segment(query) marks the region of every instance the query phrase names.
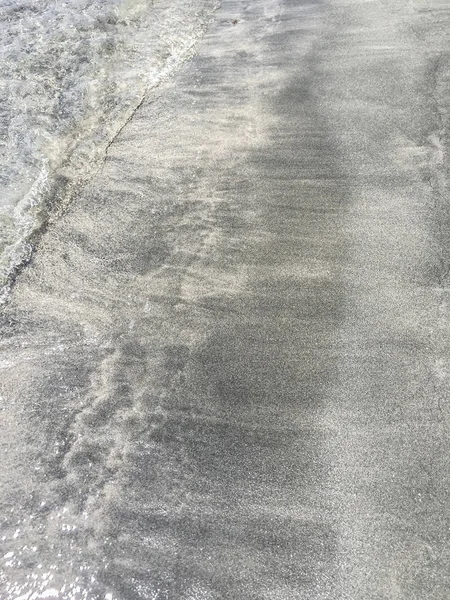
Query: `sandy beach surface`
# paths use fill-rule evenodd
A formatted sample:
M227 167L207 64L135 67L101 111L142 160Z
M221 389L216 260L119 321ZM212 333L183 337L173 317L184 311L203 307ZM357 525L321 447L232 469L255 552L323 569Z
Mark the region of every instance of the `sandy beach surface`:
M0 597L5 600L53 598L82 600L447 600L450 596L450 204L449 195L450 57L450 4L445 0L222 0L196 50L172 76L151 91L107 150L103 164L66 210L44 233L30 264L20 273L1 317Z

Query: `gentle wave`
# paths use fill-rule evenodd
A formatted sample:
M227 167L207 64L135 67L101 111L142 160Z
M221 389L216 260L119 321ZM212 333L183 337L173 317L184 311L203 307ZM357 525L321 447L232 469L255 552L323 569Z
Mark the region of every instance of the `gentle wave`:
M2 189L0 197L0 304L5 303L17 268L29 260L34 244L33 237L48 220L50 206L69 202L80 187L100 165L108 146L152 88L168 76L188 57L205 28L216 5L213 0L195 0L166 3L135 0L49 0L37 3L32 1L0 0L0 106L0 184ZM64 180L64 193L57 189Z

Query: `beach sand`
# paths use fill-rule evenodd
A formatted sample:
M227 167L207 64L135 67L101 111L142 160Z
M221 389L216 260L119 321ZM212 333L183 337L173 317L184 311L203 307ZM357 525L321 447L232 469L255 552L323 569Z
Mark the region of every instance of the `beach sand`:
M3 466L0 478L0 511L3 515L0 596L6 600L20 598L204 600L401 600L448 599L450 586L449 353L450 210L447 194L450 102L450 8L445 0L426 2L342 0L223 0L194 56L148 96L108 149L103 165L58 221L47 228L29 266L20 274L2 316L0 440Z

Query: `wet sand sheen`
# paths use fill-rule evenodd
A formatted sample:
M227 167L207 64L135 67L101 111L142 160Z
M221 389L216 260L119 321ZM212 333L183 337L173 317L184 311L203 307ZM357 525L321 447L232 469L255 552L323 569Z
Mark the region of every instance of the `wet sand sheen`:
M449 445L444 397L448 389L448 346L447 291L444 273L446 239L438 223L445 223L443 150L446 146L447 35L433 23L449 24L450 12L443 3L427 15L426 26L400 2L224 2L195 58L147 100L110 148L103 169L44 238L32 264L20 278L4 317L3 396L7 399L4 444L9 463L1 488L5 542L5 598L53 589L63 598L174 599L446 598L448 586L448 477L445 456ZM430 63L440 55L439 73L431 83Z

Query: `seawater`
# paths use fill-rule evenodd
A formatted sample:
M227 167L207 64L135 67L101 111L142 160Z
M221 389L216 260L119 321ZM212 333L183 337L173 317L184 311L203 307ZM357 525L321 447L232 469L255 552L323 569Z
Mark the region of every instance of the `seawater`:
M7 299L15 271L31 257L35 233L48 221L50 209L69 202L100 165L108 145L152 87L156 86L189 56L208 23L214 3L197 0L173 0L169 2L138 0L0 0L0 304Z

